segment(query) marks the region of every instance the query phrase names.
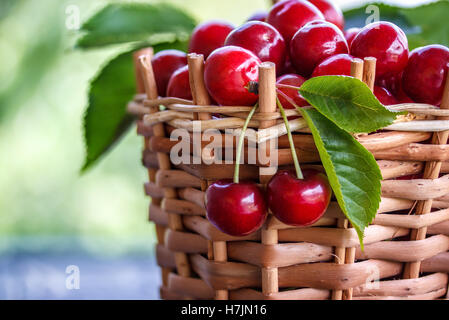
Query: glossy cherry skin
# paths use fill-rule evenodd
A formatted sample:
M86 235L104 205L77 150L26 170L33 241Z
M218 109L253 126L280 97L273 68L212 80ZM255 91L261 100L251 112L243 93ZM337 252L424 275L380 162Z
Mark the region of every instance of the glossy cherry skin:
M184 66L173 73L169 81L167 89L167 97L174 97L183 99L192 100L192 95L190 86L188 66Z
M248 91L247 86L250 81L258 81L258 67L261 63L260 59L250 51L237 46L228 46L217 49L213 52L206 61L205 66L205 84L208 91L211 96L218 104L226 106L247 106L254 105L258 99L258 95Z
M408 58L408 41L404 32L398 27L391 23L382 21L369 24L360 30L353 40L351 46L351 54L358 58L373 57L377 59L376 68L376 77L380 78L393 75L398 74L407 66Z
M376 86L384 87L393 94L396 94L398 89L402 86L402 78L403 72L399 73L401 74L396 74L388 77L378 78L377 77L375 82Z
M189 48L189 53L203 54L205 59L211 54L214 50L223 46L226 38L229 34L234 28L234 26L226 22L222 21L209 21L198 25L194 30L190 39Z
M152 60L152 65L157 87L159 96L164 97L166 93L167 89L168 83L173 73L180 68L187 65L187 57L186 53L176 50L165 50L159 52L155 54Z
M293 65L291 61L290 56L288 53L285 58L284 66L282 70L281 74L292 74L296 73L296 70ZM287 50L288 52L288 49Z
M340 75L351 76L351 64L354 58L348 54L337 54L339 55L332 56L322 61L315 69L312 74L312 78L313 77L332 75Z
M220 180L210 185L206 192L206 207L207 217L214 226L221 231L229 235L236 236L244 236L252 233L259 229L263 224L266 218L267 210L264 195L258 186L252 182L246 182L234 183L230 180Z
M225 46L238 46L249 50L255 54L262 62L269 61L275 63L276 67L276 70L282 70L285 61L286 49L286 45L284 40L280 33L272 26L264 22L256 21L248 22L233 30L228 36L225 41Z
M324 20L324 15L313 5L309 1L295 0L285 0L277 3L273 6L268 15L267 22L275 27L282 35L287 43L291 40L294 34L303 26L307 23L314 20Z
M399 92L396 94L395 95L396 100L397 98L398 103L402 104L403 103L412 103L416 102L414 101L404 92L402 88L401 88Z
M403 88L406 94L415 101L421 103L426 103L434 105L438 105L441 103L445 81L449 67L449 49L441 45L430 45L413 50L410 55L409 63L404 72L402 80Z
M332 190L326 176L318 171L309 169L303 171L304 179L297 179L296 174L292 171L280 171L272 177L267 186L267 194L268 204L271 211L277 219L286 224L296 226L307 226L313 224L322 217L330 202Z
M277 78L276 84L281 84L293 86L297 87L301 87L306 80L305 78L299 75L295 74L286 74ZM301 107L309 105L309 104L301 95L298 90L286 88L278 88L278 90L285 94L291 99L299 106ZM296 107L290 103L282 94L278 94L278 98L282 105L286 109L293 109Z
M298 31L293 37L290 43L290 56L293 64L299 74L305 77L309 77L312 73L317 65L325 59L337 54L348 54L348 46L343 34L336 26L329 22L325 21L314 21L308 23L300 29Z
M307 0L319 9L324 16L325 20L334 24L340 29L343 30L344 28L345 22L343 14L340 8L335 5L330 1L326 0Z
M376 79L376 85L386 88L396 99L398 104L399 103L413 103L414 101L404 92L402 82L403 73L402 73L389 77L381 79Z
M268 12L264 11L257 11L259 12L255 12L252 16L247 19L247 22L252 21L257 21L266 22L266 20L268 16Z
M347 42L349 47L351 47L351 45L354 39L359 32L360 32L361 28L353 27L348 29L344 32L345 38Z
M377 98L382 104L386 106L390 105L394 105L399 103L397 99L393 96L393 94L389 92L386 88L378 86L375 86L374 89L374 93Z

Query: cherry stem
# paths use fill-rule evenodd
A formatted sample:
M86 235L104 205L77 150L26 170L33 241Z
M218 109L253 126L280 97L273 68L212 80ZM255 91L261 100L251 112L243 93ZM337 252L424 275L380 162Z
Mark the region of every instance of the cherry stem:
M283 98L287 100L287 102L291 103L295 108L299 108L301 107L297 105L292 98L291 98L283 92L281 90L277 89L276 90L278 94L282 95Z
M304 179L303 174L300 167L296 152L296 148L295 148L292 136L290 129L288 120L286 116L285 111L278 97L276 97L276 101L285 124L289 143L291 150L293 160L298 180L299 179Z
M280 88L291 89L299 91L300 87L293 86L284 84L278 84L275 86L279 89Z
M249 113L243 126L241 130L241 132L238 143L236 154L236 162L235 166L233 182L237 184L238 182L239 184L239 172L240 160L244 143L245 135L248 125L258 106L258 103L256 103Z

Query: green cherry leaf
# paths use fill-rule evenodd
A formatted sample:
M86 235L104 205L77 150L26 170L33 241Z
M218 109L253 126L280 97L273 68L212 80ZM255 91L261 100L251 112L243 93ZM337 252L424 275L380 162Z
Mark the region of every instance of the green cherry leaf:
M342 76L323 76L307 80L299 89L302 96L314 107L321 113L341 128L349 132L362 133L369 133L392 124L398 114L387 110L377 99L368 87L361 81L352 77Z
M106 6L86 21L80 31L85 33L77 41L76 47L85 49L132 42L160 43L179 39L186 40L196 24L195 20L182 10L171 5L162 3L156 4L134 3L113 3Z
M316 110L311 108L307 109L302 108L300 111L307 122L312 134L331 186L341 209L357 232L363 250L363 238L364 230L373 220L378 210L381 197L381 172L372 154L367 150L350 134L340 128L331 121Z

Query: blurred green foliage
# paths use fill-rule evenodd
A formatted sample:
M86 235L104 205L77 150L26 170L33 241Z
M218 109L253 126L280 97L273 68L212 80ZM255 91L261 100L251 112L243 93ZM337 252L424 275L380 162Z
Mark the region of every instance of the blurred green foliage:
M186 41L197 22L183 10L174 6L162 3L156 5L141 3L124 3L122 4L111 4L105 7L85 22L81 29L83 34L77 42L76 46L80 48L98 48L108 45L141 41L147 41L157 35L171 34L176 39L182 38Z
M0 20L1 20L7 16L19 2L20 1L12 0L2 0L0 3Z

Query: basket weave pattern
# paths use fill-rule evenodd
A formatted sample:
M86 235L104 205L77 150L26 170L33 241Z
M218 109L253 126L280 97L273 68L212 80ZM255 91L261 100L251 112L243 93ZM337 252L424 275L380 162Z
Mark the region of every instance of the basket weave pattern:
M172 98L158 98L150 62L151 50L137 52L135 58L139 93L129 105L127 110L139 117L137 131L144 139L143 164L148 170L149 180L145 185L145 193L152 198L149 219L156 224L158 243L156 249L157 261L162 271L161 298L166 299L431 299L447 298L449 265L449 174L449 149L446 132L387 130L357 138L376 157L383 176L381 205L375 219L365 232L365 250L361 252L357 234L348 223L335 200L321 219L311 227L297 228L283 224L270 214L263 228L254 234L241 238L226 235L211 225L205 216L204 193L210 183L219 179L233 177L234 164L174 164L170 162L169 152L178 141L170 141L169 134L176 128L184 128L192 132L193 121L201 121L203 128L240 128L250 108L246 107L212 107L207 105L202 78L202 59L198 65L189 57L189 66L194 102ZM250 127L259 129L259 138L264 137L264 128L276 126L282 127L281 117L268 93L274 86L275 75L270 68L260 67L260 109L251 122ZM290 122L301 167L321 167L319 156L312 137L301 118ZM447 111L422 105L401 106L414 112L414 118L424 114L426 121L442 122L443 127ZM265 173L267 168L258 164L241 164L240 177L265 184L270 176ZM290 167L293 163L285 131L278 143L278 162L281 167ZM429 179L402 180L398 177L421 174L426 178L436 171L436 176ZM219 113L228 117L218 120L210 120L210 113ZM192 158L202 154L193 149ZM159 105L163 105L168 109L159 112ZM272 111L263 106L275 106ZM288 111L290 116L297 111Z

